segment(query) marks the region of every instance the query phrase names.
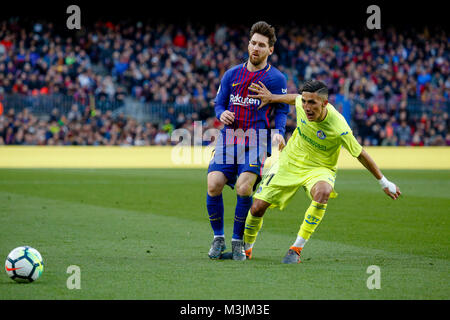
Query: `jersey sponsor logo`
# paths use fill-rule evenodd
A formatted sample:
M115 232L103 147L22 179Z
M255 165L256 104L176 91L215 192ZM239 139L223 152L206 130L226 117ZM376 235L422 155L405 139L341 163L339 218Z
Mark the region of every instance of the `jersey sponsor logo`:
M234 83L233 82L232 87L234 87L240 84L240 82L238 83Z
M339 135L343 136L348 134L350 132L347 131L342 133Z
M300 128L298 126L297 129L301 137L309 143L314 147L320 150L325 151L326 151L327 147L318 143L312 139L301 132Z
M260 101L259 99L252 98L246 97L244 98L238 94L239 95L235 95L231 94L230 96L230 100L232 104L236 105L247 106L253 105L255 106L259 106L261 102Z
M324 140L326 137L325 133L321 130L317 131L317 137L322 140Z

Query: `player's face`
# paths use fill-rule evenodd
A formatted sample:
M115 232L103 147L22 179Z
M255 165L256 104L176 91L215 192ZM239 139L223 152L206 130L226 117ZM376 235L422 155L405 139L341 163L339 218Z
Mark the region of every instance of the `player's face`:
M255 66L257 66L266 61L268 56L273 53L274 48L269 46L269 38L260 34L255 33L249 41L248 50L250 62Z
M317 93L303 92L302 95L302 105L307 117L309 121L319 121L323 120L326 109L326 104L327 106L328 101L319 96Z

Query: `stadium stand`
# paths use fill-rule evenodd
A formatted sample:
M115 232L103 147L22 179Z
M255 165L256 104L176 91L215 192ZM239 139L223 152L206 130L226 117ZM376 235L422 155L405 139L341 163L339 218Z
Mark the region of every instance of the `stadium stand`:
M218 24L211 28L190 23L180 26L174 24L156 25L140 22L126 23L98 22L73 35L60 34L51 22L9 20L0 22L0 100L4 111L0 118L0 145L170 145L170 133L177 128L193 129L195 121L203 121L204 130L222 125L214 118L213 103L223 72L233 65L241 63L247 58L248 26L238 25L229 26ZM424 29L419 32L400 32L393 28L387 28L371 35L357 34L354 30L328 26L301 26L288 24L276 27L278 40L273 55L268 60L284 73L288 80L288 92L297 92L303 81L313 78L324 81L330 87L330 102L337 106L352 127L357 138L363 145L408 145L413 146L450 145L449 121L450 93L448 36L445 31ZM295 127L295 111L292 107L287 124L287 139Z

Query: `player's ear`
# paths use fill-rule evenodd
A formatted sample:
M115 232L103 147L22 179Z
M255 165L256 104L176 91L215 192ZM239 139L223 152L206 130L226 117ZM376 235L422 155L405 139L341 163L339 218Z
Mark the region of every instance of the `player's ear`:
M271 55L274 51L274 47L272 46L273 47L269 47L269 55Z

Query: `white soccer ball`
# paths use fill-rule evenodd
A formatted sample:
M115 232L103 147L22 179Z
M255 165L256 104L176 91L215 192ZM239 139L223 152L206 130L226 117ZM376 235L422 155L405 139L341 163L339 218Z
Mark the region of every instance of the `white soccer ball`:
M31 247L27 246L22 246L14 249L10 252L6 260L5 264L5 268L6 272L10 278L18 282L32 282L38 279L42 275L43 271L43 260L41 254L35 249Z

